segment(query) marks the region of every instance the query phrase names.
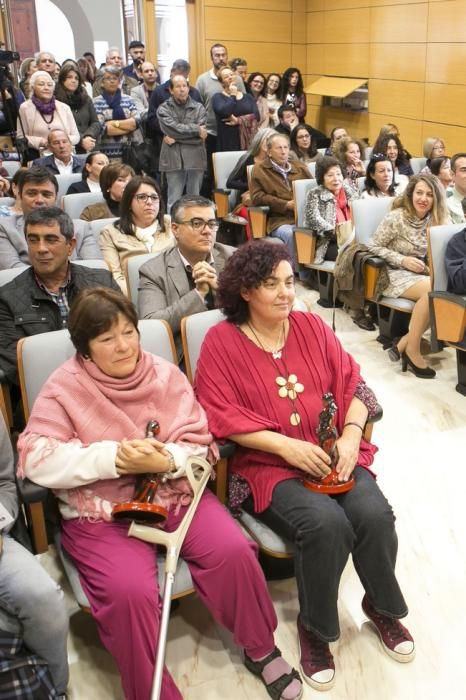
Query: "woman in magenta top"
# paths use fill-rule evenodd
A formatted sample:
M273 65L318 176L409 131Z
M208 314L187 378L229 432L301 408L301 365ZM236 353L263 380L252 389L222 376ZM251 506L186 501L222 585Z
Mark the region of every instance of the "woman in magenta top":
M334 684L335 667L328 643L340 637L337 604L340 578L350 553L364 588L363 610L376 626L386 652L399 661L410 661L414 655L414 640L398 619L407 615L407 607L395 576L397 542L392 509L379 489L370 468L377 448L363 438L364 425L377 406L373 392L367 387L353 358L346 353L329 327L316 315L290 311L294 298L294 275L286 247L255 241L244 245L231 257L218 279L217 301L228 319L212 328L205 338L197 368L195 392L205 409L212 433L219 439L231 439L239 446L231 461L230 504L250 512L295 545L295 568L299 599L298 630L303 678L312 686L323 691ZM353 473L356 485L349 492L335 496L312 492L302 482L309 475L319 478L328 473L330 459L318 444L317 428L324 394L332 392L337 406L337 471L342 482Z

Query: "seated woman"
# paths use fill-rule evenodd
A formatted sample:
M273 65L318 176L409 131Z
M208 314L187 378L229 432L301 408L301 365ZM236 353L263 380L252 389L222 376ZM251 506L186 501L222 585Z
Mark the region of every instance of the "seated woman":
M268 105L270 121L269 123L270 127L276 127L279 123L278 110L282 103L280 98L281 84L281 78L279 74L272 74L267 77L266 83L265 95Z
M443 156L441 157L433 158L430 163L430 171L432 175L436 176L445 190L447 190L453 183L453 174L452 174L450 158L447 156Z
M10 196L15 198L14 204L10 205L4 205L0 206L0 217L21 216L23 212L20 198L18 198L19 186L20 181L24 173L28 171L28 168L19 168L12 177L9 183L10 187L10 191L1 195L4 196Z
M124 190L119 208L120 212L120 219L108 225L100 232L99 243L105 261L124 294L128 294L125 276L123 270L124 260L134 255L159 252L175 242L171 231L170 216L164 216L164 206L158 184L151 178L147 176L136 176L131 179Z
M85 88L77 64L69 62L63 65L60 71L57 84L55 90L55 94L58 99L69 106L73 114L80 136L80 140L76 147L77 153L87 153L93 150L100 135L101 127L91 98Z
M282 77L280 97L283 105L293 105L300 122L304 122L307 111L307 105L306 96L304 92L303 79L301 73L298 68L292 67L286 69Z
M217 74L223 88L222 92L215 94L212 99L212 105L217 121L217 151L247 150L253 137L255 135L260 117L256 102L253 96L249 94L244 94L238 89L233 72L230 68L221 68Z
M392 162L385 155L376 153L371 156L366 172L365 187L361 197L363 199L370 197L394 197L397 193L397 186L394 180L394 174Z
M326 156L334 156L334 151L339 140L350 137L345 128L341 127L335 127L331 130L330 137L330 145L326 148L325 153Z
M316 149L311 128L305 124L295 126L290 135L290 152L296 156L296 158L305 164L319 160L322 156Z
M430 166L433 159L445 156L445 143L441 138L437 137L429 137L424 141L423 148L423 154L426 159L426 164L419 173L424 174L431 174L431 170Z
M313 230L318 237L314 262L320 263L326 260L336 260L338 252L336 229L337 225L351 220L350 202L360 196L344 180L341 165L337 159L331 156L325 156L316 163L316 179L319 186L309 192L305 206L305 226Z
M136 144L142 142L142 136L139 129L139 116L133 100L120 89L120 83L123 77L123 70L114 65L104 67L101 80L102 92L93 99L94 106L101 129L99 139L99 149L107 155L110 160L121 158L124 147L130 140Z
M92 151L87 157L82 172L82 180L71 184L67 191L68 194L91 192L101 192L99 179L101 170L109 164L108 156L98 151Z
M359 192L358 179L364 176L366 171L365 166L363 161L365 146L363 142L351 137L347 137L338 140L333 150L333 155L339 160L345 180L356 192Z
M265 85L266 79L263 73L257 72L253 72L248 78L245 83L247 92L254 97L260 116L258 124L258 129L260 130L269 126L269 108L267 100L265 96Z
M99 219L118 217L120 212L119 208L125 187L135 175L134 169L123 163L115 162L102 167L99 177L100 190L105 201L86 206L81 213L80 218L90 222Z
M138 475L149 473L165 473L169 479L159 493L169 514L164 527L169 532L177 528L193 496L184 472L188 456L209 457L215 449L203 409L196 401L190 384L174 364L141 349L135 307L119 292L100 288L83 290L71 308L68 327L77 354L51 375L35 402L28 424L18 443L20 470L35 482L55 490L62 516L62 545L75 563L102 641L118 665L126 700L140 700L150 698L161 609L157 579L155 546L128 536L128 523L111 521L112 506L132 499ZM291 700L299 697L303 689L298 674L281 658L272 637L277 623L265 580L258 563L255 546L247 540L210 489L205 490L180 551L187 562L199 598L207 604L215 620L233 632L236 643L244 648L247 667L275 689L275 698ZM182 696L165 667L161 695L164 700L179 700ZM144 438L148 422L159 421L158 439Z
M392 509L379 489L371 469L376 447L363 438L364 425L377 406L373 392L365 385L356 362L342 347L331 329L317 315L290 311L295 294L293 273L287 248L256 240L241 247L232 255L219 277L216 300L228 319L211 328L203 343L197 367L195 389L215 437L235 441L239 447L230 462L230 505L245 509L295 545L294 561L299 603L297 626L303 677L314 689L327 690L334 684L335 666L328 644L339 638L338 593L341 575L350 554L365 591L362 608L378 629L384 650L397 661L408 662L415 656L412 637L399 621L408 611L395 575L397 540ZM336 424L338 433L336 467L341 483L353 474L355 482L351 490L335 496L312 492L302 483L308 477L320 478L329 472L330 456L320 447L317 430L324 394L331 392L337 405Z
M48 135L51 130L56 129L64 130L73 145L79 144L80 136L70 107L66 104L57 100L54 96L55 83L47 72L39 70L32 74L29 80L30 86L32 92L31 97L20 105L17 127L18 137L26 137L30 149L34 149L37 153L29 154L31 160L47 154L48 140Z
M241 202L244 206L251 206L251 199L249 191L248 174L248 166L263 163L267 157L267 152L268 148L267 143L269 137L277 133L273 128L265 128L257 132L253 138L249 149L239 159L235 167L228 178L226 185L227 188L238 190L240 194Z
M410 164L408 156L400 141L399 137L393 134L386 134L378 138L373 148L373 153L380 153L388 157L392 162L394 168L395 178L403 189L407 186L409 178L414 174Z
M388 350L390 358L394 361L402 360L402 371L406 372L408 366L417 378L435 378L435 371L429 367L421 354L420 346L422 336L429 324L428 294L431 289L427 259L427 227L448 223L448 216L445 193L438 180L433 175L418 175L412 177L403 194L394 201L392 210L386 215L367 244L373 254L384 259L388 265L389 285L383 292L385 296L406 298L416 302L411 317L408 333L393 343L393 347Z

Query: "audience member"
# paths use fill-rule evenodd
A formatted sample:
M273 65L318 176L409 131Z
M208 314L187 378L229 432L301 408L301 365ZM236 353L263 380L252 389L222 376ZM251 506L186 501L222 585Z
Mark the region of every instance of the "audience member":
M116 47L111 47L107 50L106 57L106 63L99 72L93 84L93 96L96 97L102 94L102 90L107 90L108 86L103 86L102 83L103 74L105 69L111 67L118 69L119 73L119 84L118 86L123 94L129 96L132 89L138 85L139 81L129 76L123 72L123 61L120 50Z
M365 176L365 166L363 160L365 148L365 144L359 140L348 136L337 141L333 150L333 155L337 158L340 163L344 177L348 183L355 191L359 191L358 186L358 178Z
M289 140L286 135L277 133L270 136L267 142L268 151L267 158L261 163L254 166L251 178L251 201L253 206L269 206L270 210L267 219L267 235L281 239L288 247L296 265L296 259L294 239L294 224L295 220L292 181L309 178L309 172L304 164L297 160L289 161Z
M91 221L99 219L110 218L119 216L119 205L125 188L135 173L132 167L117 161L105 166L100 170L99 183L104 202L100 202L86 206L81 213L80 218L87 221Z
M466 217L464 212L462 203L466 195L466 153L456 153L451 159L451 167L453 183L453 187L448 193L447 203L450 219L452 223L461 223L466 222Z
M447 196L453 181L450 158L447 156L441 156L443 157L432 158L429 165L430 173L438 178L443 187L447 192Z
M252 138L257 131L260 116L255 98L250 94L241 92L238 88L232 70L227 67L218 70L218 78L222 86L222 92L215 94L212 98L212 105L217 121L217 151L225 151L246 150L249 146Z
M392 210L386 215L369 241L368 246L371 252L386 261L389 280L389 285L383 292L385 296L406 298L415 302L408 333L395 341L389 351L390 359L397 361L401 358L403 372L409 367L416 377L425 378L435 378L435 371L428 366L420 351L421 339L429 324L428 294L431 288L427 258L427 227L448 223L448 216L444 191L437 179L431 175L418 175L411 178L407 187L402 195L395 199Z
M162 605L159 597L156 546L128 536L128 525L111 519L112 505L132 499L140 475L160 473L167 477L157 494L169 514L164 526L168 532L179 527L193 496L186 474L187 462L192 455L210 459L212 439L204 414L186 377L171 362L144 351L140 346L135 309L126 298L109 290L85 290L71 309L69 329L77 354L53 373L36 399L27 427L18 444L25 473L40 484L58 488L63 547L75 563L103 643L118 665L125 698L129 700L147 700L151 695ZM282 658L273 641L277 620L256 554L256 545L246 538L216 496L208 489L204 490L181 547L197 593L219 623L233 634L236 643L244 648L246 666L266 684L268 691L274 690L275 696L298 700L303 690L299 675ZM161 698L181 700L181 695L166 667L163 671ZM161 421L157 440L143 437L155 416Z
M258 126L259 130L268 127L270 122L269 108L268 103L265 97L265 77L263 73L253 72L246 81L246 91L254 97L258 110L260 116Z
M106 155L98 151L92 151L87 157L82 170L82 180L71 184L67 191L67 194L71 194L91 192L101 192L100 185L100 171L110 163Z
M304 122L307 111L307 105L302 76L298 68L292 67L286 69L282 77L281 86L281 93L280 95L283 105L290 105L294 107L297 116L300 122Z
M0 269L7 269L17 267L24 267L31 264L25 235L24 222L26 217L38 208L54 206L58 191L58 184L54 175L44 168L34 167L24 172L19 181L17 198L23 214L2 218L0 222ZM82 222L75 220L73 224L74 230L74 243L71 251L73 258L82 259L94 259L103 257L89 227Z
M21 202L20 198L18 196L18 184L24 173L28 172L28 168L20 167L15 173L11 179L9 196L13 197L15 201L12 205L4 205L0 206L0 216L2 217L19 216L23 214Z
M426 164L422 170L421 169L421 174L431 174L430 166L432 159L443 157L445 154L445 145L443 140L438 137L429 137L424 141L423 148L423 154L426 159Z
M363 192L360 198L375 197L393 197L397 194L392 161L386 156L382 154L375 154L373 153L369 161L366 172L365 187Z
M36 61L34 57L30 57L23 60L20 66L19 71L19 78L20 76L19 86L24 95L26 99L29 99L31 95L30 80L31 75L37 70L38 70Z
M362 611L376 626L385 652L401 663L411 661L415 653L413 638L399 620L409 612L395 574L397 547L394 515L371 470L377 448L363 437L364 425L377 408L376 398L362 378L357 363L342 347L329 326L316 315L291 311L295 290L290 255L284 247L253 241L234 252L219 279L218 304L228 319L212 327L203 342L197 367L195 391L206 412L212 434L219 440L230 439L239 446L230 462L230 506L240 507L293 544L299 610L297 622L301 671L306 682L319 691L331 689L335 680L335 664L328 644L340 636L338 602L341 577L350 556L357 562L356 570L364 589ZM318 443L322 401L329 393L336 405L334 463ZM310 477L318 480L329 473L333 464L341 484L353 475L354 488L337 496L312 491L302 482Z
M316 179L319 186L309 192L305 206L305 227L310 228L318 237L314 262L321 263L325 260L336 260L338 252L337 226L351 220L351 211L350 207L351 201L358 198L358 194L344 179L340 162L334 156L325 156L316 163Z
M130 95L134 102L140 118L145 117L147 114L151 97L154 91L157 87L157 74L154 64L144 61L140 66L140 71L142 78L141 84L133 88Z
M462 295L466 295L466 228L451 237L447 245L445 255L445 263L448 279L448 283L447 290L452 293Z
M238 86L240 89L244 87L246 83L246 79L248 74L247 65L248 65L246 60L240 57L232 59L228 62L228 65L234 73L235 79L239 79L238 82Z
M279 124L276 128L276 131L289 137L293 129L297 127L300 123L293 105L281 105L278 110L277 114L279 119Z
M111 159L121 158L124 145L128 143L129 136L133 143L139 143L143 138L138 130L139 118L137 110L132 98L122 92L119 86L122 73L121 69L114 66L106 66L103 70L101 79L102 93L93 100L95 109L101 128L101 135L99 145L100 150Z
M207 114L203 105L189 97L189 87L186 79L179 74L170 79L170 91L171 97L158 108L157 116L161 131L164 135L161 147L159 163L159 170L166 174L167 182L168 211L171 212L171 207L183 194L186 189L186 195L199 195L205 169L207 164L206 157L205 140L207 136L207 130L206 126Z
M45 71L39 70L31 75L30 82L32 96L20 106L17 126L18 136L23 136L27 139L30 149L35 149L38 154L34 157L39 157L42 151L47 148L49 131L55 128L64 130L73 145L79 144L80 136L70 106L55 99L54 94L55 83Z
M349 136L345 128L341 127L334 127L330 134L330 143L325 152L325 156L334 156L334 149L338 141Z
M248 170L249 166L263 163L268 156L268 138L277 132L270 128L266 128L257 132L252 140L249 149L239 159L227 180L226 187L229 189L233 189L238 191L241 203L245 207L251 206L251 196L249 191Z
M132 40L128 47L128 52L131 56L132 62L123 68L123 72L129 77L140 83L144 81L140 78L140 69L146 58L145 45L139 40Z
M137 176L132 178L125 188L120 205L120 218L115 222L104 227L100 233L99 242L103 257L113 276L124 294L128 294L124 269L124 261L134 255L159 252L175 242L171 230L169 216L164 217L164 207L163 202L158 184L152 178L145 176Z
M53 129L49 131L47 142L49 151L50 149L51 155L41 157L41 158L34 160L32 165L35 167L46 167L53 175L59 175L81 173L83 168L81 160L72 155L72 145L68 136L62 129Z
M77 146L77 151L81 153L86 153L93 150L100 135L101 129L94 106L92 99L89 95L84 86L80 70L75 68L72 64L66 64L60 71L55 92L56 98L69 106L73 114L80 136L80 140Z
M43 207L32 212L26 217L24 226L28 257L31 265L10 282L0 288L0 366L10 383L17 383L16 364L16 347L18 340L22 337L61 329L67 326L70 304L80 289L87 287L107 286L119 289L108 271L73 264L70 260L76 246L76 241L73 223L69 216L58 207Z
M280 97L279 97L281 89L281 78L279 74L272 73L267 77L266 81L265 96L267 100L269 112L270 121L269 125L274 128L277 127L280 121L278 114L278 110L282 103Z
M36 70L41 71L47 72L52 79L55 80L56 70L56 66L57 66L55 58L50 52L42 51L35 54Z
M93 89L92 87L94 79L94 74L90 63L85 57L81 57L77 59L78 70L81 80L82 84L88 96L92 101L93 95Z
M53 693L52 683L60 698L64 700L69 676L67 654L68 615L62 590L48 574L34 555L13 538L15 520L21 517L21 508L18 499L14 468L14 458L8 431L0 412L0 505L2 509L2 525L0 529L0 549L1 555L0 578L0 594L2 645L6 644L6 636L10 641L11 662L6 656L2 660L2 694L9 694L9 687L14 688L13 697L20 698L58 697ZM28 669L22 668L14 654L14 649L20 647L23 642L28 651L23 663ZM41 667L45 662L48 666L52 681ZM10 686L7 681L15 677L14 683ZM27 686L29 678L32 682Z
M295 154L296 158L305 164L319 160L322 156L317 150L315 144L311 127L305 124L300 124L292 129L290 140L290 144L291 154Z
M406 152L398 136L387 134L379 137L373 148L373 153L381 153L385 155L391 160L394 167L395 178L401 187L406 187L408 183L409 178L414 174Z
M217 285L217 277L223 268L227 259L235 250L231 247L215 242L219 224L215 217L215 208L213 203L203 197L194 197L187 195L176 201L171 211L172 229L176 242L175 246L163 251L140 268L140 276L138 304L140 318L156 318L165 320L169 323L174 334L178 357L181 362L182 354L180 333L181 319L186 316L201 312L215 307L215 296Z

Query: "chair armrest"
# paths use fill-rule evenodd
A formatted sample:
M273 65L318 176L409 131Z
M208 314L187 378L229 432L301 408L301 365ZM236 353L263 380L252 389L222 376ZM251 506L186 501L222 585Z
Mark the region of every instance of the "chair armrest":
M366 260L363 268L364 288L364 295L366 299L373 299L375 296L375 291L380 271L387 263L381 258L375 256Z
M461 343L465 337L466 331L466 297L447 292L434 291L429 293L429 306L433 338L436 342L441 341L453 343Z
M251 233L253 238L261 238L267 236L267 217L271 207L265 206L253 206L248 208L248 216Z
M296 227L294 233L297 258L297 263L304 265L308 265L314 262L317 243L317 236L312 229L303 227Z
M383 410L382 408L378 403L376 412L373 416L369 417L364 428L363 435L366 441L370 442L372 436L373 428L374 424L382 419L383 415Z
M3 414L4 419L7 426L10 430L13 426L13 415L10 392L10 388L9 383L5 380L5 376L4 371L0 370L1 373L0 378L0 409Z
M44 505L49 494L49 490L36 484L28 479L17 481L19 493L24 506L26 521L35 554L45 553L48 549L48 541Z
M230 206L229 197L231 193L231 190L227 189L218 188L213 191L214 201L216 205L216 213L218 218L223 218L228 214L230 210Z

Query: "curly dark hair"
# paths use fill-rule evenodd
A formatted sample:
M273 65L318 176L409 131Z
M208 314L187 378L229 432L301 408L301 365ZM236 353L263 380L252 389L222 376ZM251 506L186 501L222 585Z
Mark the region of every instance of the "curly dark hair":
M366 172L365 185L365 191L371 193L375 193L380 190L377 186L375 179L375 174L376 164L382 162L387 162L391 164L391 162L386 155L378 153L372 153ZM396 184L394 178L394 172L393 174L393 179L388 191L388 195L392 197L395 196L395 188Z
M264 74L260 72L254 72L252 73L251 73L246 81L246 89L249 94L252 94L251 89L251 85L252 81L256 79L258 77L262 78L264 82L262 89L259 94L264 97L266 93L266 79Z
M295 67L290 67L285 70L282 77L281 92L280 96L283 102L285 101L287 96L290 89L290 79L293 74L296 73L298 74L298 81L296 86L293 92L299 97L303 96L304 91L303 80L302 75L299 69Z
M391 140L395 141L398 151L398 155L394 165L397 167L409 165L409 160L405 150L399 138L396 134L385 134L379 136L373 148L373 153L380 153L385 155L387 154L388 144Z
M219 276L216 297L217 306L222 310L228 321L237 324L245 323L249 316L248 303L242 298L241 290L257 288L269 277L280 262L287 261L292 264L291 256L286 246L265 240L255 240L242 245L229 259Z

